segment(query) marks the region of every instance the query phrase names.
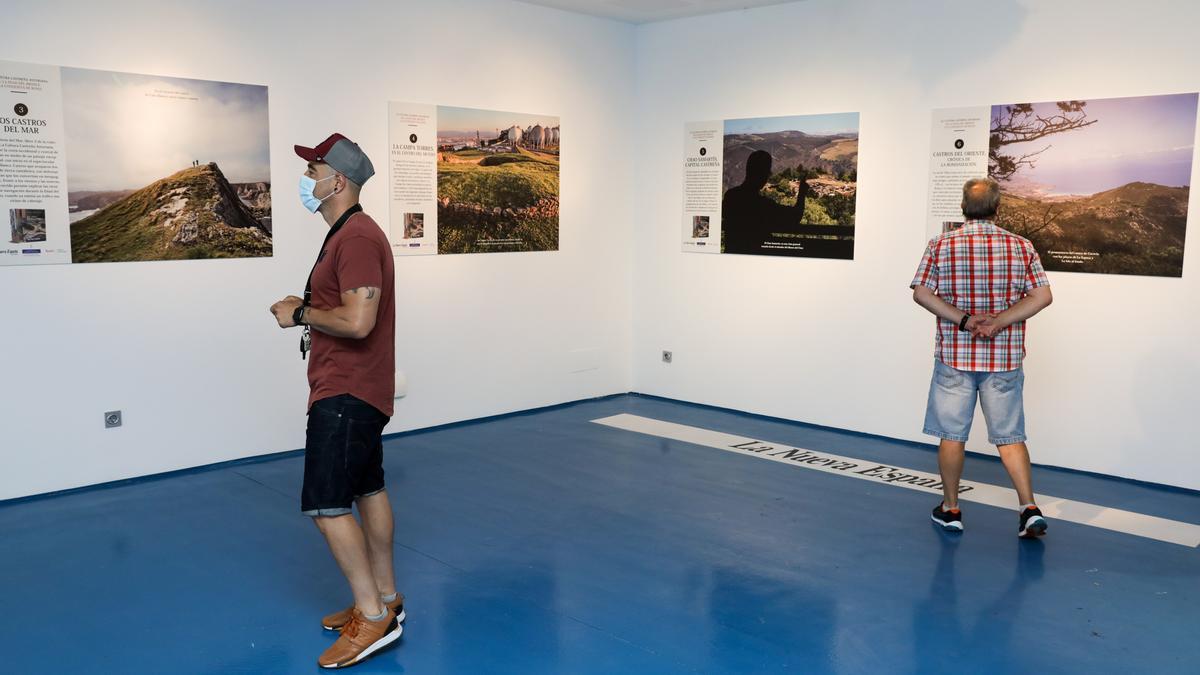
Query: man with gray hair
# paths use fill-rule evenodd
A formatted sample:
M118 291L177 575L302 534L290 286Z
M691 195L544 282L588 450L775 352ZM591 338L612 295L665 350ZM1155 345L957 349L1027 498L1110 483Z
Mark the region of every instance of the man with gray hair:
M1048 526L1034 499L1025 430L1023 404L1025 321L1053 302L1046 273L1032 243L993 224L1000 205L1000 184L989 178L971 179L964 184L962 206L965 225L930 240L911 285L914 300L937 317L934 367L923 433L940 438L938 456L944 499L932 513L932 520L947 531L963 531L963 518L958 502L959 485L964 463L965 445L971 429L977 398L982 408L991 444L995 444L1018 495L1020 510L1018 536L1030 539L1044 534Z

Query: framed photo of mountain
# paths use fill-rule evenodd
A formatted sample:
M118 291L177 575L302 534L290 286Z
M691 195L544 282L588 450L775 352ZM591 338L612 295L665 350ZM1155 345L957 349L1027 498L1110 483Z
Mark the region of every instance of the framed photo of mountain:
M962 184L967 178L986 175L998 180L1003 194L996 224L1032 241L1048 271L1175 277L1182 277L1197 116L1198 93L1006 104L934 111L933 117L928 224L930 235L953 227L964 219L958 206Z
M0 62L0 216L8 214L10 237L0 240L0 264L111 262L260 257L273 255L267 88L263 86L63 67Z
M685 126L683 251L694 252L843 259L853 259L857 192L859 115L855 113L756 118L690 123Z

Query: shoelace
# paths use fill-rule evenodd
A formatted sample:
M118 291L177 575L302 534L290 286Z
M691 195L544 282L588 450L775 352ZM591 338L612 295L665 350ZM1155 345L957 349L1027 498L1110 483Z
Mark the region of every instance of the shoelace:
M342 628L340 633L352 639L357 637L359 631L360 625L362 621L357 614L352 614L350 619Z

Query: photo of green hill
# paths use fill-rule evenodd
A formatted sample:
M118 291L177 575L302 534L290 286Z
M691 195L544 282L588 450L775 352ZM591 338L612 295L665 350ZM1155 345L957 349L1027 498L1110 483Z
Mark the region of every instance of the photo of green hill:
M239 194L239 189L230 184L215 163L187 168L124 197L71 224L72 262L126 262L133 261L271 256L272 252L269 193L265 206L249 206ZM252 188L241 186L244 195Z
M557 118L513 113L442 107L438 111L437 193L438 199L438 250L439 254L526 251L553 251L558 249L559 223L559 172L560 130Z
M1089 273L1182 277L1198 94L1188 94L1093 100L999 105L992 107L989 152L989 175L1001 182L1003 196L996 224L1032 241L1047 270Z
M62 68L62 80L67 153L67 189L73 263L261 257L272 256L271 191L266 87L250 85L69 68ZM111 121L136 110L140 124L115 126Z

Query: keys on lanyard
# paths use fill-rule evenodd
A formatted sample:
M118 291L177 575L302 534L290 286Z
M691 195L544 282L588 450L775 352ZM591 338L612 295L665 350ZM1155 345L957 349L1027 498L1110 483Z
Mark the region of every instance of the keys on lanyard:
M311 330L309 326L304 326L304 328L300 340L300 352L302 356L302 360L306 360L307 353L311 350Z

